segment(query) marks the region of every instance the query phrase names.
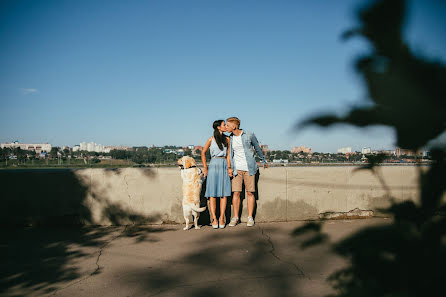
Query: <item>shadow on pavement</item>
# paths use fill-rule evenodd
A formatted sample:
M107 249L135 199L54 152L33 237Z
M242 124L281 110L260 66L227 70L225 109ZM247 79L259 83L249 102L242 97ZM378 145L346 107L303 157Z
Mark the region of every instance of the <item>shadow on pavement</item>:
M76 175L74 170L0 170L0 186L2 190L2 207L0 211L0 264L0 295L6 294L13 295L22 289L28 292L33 291L39 295L53 291L62 283L75 280L86 274L93 273L93 271L80 271L74 264L85 259L98 256L98 251L118 236L134 237L136 243L155 240L149 234L167 231L170 229L145 226L133 227L87 227L83 224L92 224L92 212L86 205L87 194L104 206L101 216L107 219L113 224L118 224L123 221L148 222L159 218L157 216L146 217L125 209L118 204L112 203L93 185L86 184ZM154 173L146 172L147 177L152 178ZM111 171L107 174L119 174L119 169L116 173Z
M222 231L216 231L196 236L194 243L183 246L180 257L163 262L149 270L129 271L124 273L131 276L132 282L142 284L143 295L156 296L296 296L300 293L307 292L306 296L318 296L322 293L330 292L324 281L320 282L322 286L311 292L311 282L301 267L304 255L307 260L312 260L312 272L324 270L326 263L325 259L331 255L324 247L320 247L318 251L313 250L311 255L298 249L300 240L290 237L288 232L281 233L279 240L287 243L279 250L268 233L278 235L278 230L271 228L264 230L259 224L252 228L239 226L234 229Z

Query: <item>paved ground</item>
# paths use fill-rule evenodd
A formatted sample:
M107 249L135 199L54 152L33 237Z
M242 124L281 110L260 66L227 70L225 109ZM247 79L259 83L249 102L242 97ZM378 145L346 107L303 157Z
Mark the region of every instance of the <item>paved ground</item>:
M0 249L1 253L0 295L5 296L220 296L322 296L332 292L326 280L328 275L345 264L344 260L333 254L327 244L302 250L299 245L310 236L294 237L289 234L297 227L302 226L303 222L256 224L252 229L243 224L222 230L214 230L208 225L199 230L183 231L180 225L92 228L47 228L1 229ZM387 219L366 219L368 220L328 221L323 230L330 235L332 243L365 226L387 223Z

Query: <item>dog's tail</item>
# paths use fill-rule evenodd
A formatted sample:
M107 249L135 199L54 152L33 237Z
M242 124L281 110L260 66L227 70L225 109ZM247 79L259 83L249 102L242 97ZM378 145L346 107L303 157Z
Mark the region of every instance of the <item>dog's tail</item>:
M205 206L200 208L195 205L192 204L188 205L192 208L191 209L197 212L201 212L205 211L207 207Z

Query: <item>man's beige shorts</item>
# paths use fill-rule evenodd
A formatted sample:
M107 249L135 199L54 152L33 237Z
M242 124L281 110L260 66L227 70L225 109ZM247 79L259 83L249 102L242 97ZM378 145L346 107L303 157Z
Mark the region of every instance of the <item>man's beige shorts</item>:
M242 185L244 181L246 191L251 192L255 192L255 175L250 176L248 171L245 171L237 170L237 174L232 180L232 191L235 192L241 192L242 190Z

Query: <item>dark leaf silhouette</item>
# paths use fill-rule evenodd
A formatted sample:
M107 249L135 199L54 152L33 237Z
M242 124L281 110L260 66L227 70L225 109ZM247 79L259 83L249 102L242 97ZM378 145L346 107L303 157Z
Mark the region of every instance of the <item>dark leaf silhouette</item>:
M295 229L292 233L294 236L303 234L308 232L309 231L315 231L319 232L321 229L321 223L319 222L311 222L307 223L301 227Z
M356 69L367 84L369 99L373 102L373 106L361 107L356 107L350 110L346 115L340 116L333 114L328 114L308 119L297 126L301 127L311 124L327 126L339 123L350 124L361 127L373 125L385 125L395 128L397 135L397 146L415 150L426 145L429 141L439 136L446 129L446 119L445 115L446 107L446 88L442 87L446 84L446 69L443 64L426 60L411 53L403 41L401 34L406 1L397 1L379 1L368 9L360 13L360 19L363 23L363 27L348 31L344 34L344 38L349 38L353 36L361 36L369 40L373 48L373 53L368 56L362 56L356 62Z
M402 0L381 0L373 2L358 12L360 26L347 31L342 35L343 40L355 37L362 37L369 41L372 50L371 54L359 57L356 61L355 66L358 73L364 81L367 88L369 101L364 106L354 107L344 115L326 114L309 118L296 125L298 129L311 125L326 127L336 124L349 124L359 127L375 125L384 125L396 129L396 146L416 151L426 146L446 131L446 67L442 63L431 61L413 54L405 42L402 34L404 27L407 2ZM341 241L334 246L334 250L340 255L350 260L350 266L331 275L329 280L337 292L336 296L429 296L444 289L442 283L446 277L444 266L446 262L446 226L444 193L446 189L446 148L443 146L431 147L432 165L425 170L419 170L420 186L420 202L406 201L397 203L388 195L391 205L386 211L394 219L390 225L367 228ZM384 188L389 190L376 167L382 160L383 156L368 156L368 163L360 169L370 169L381 182ZM304 230L297 230L293 235L302 235L305 231L320 232L320 225L316 228L308 228ZM315 234L309 243L317 243L319 237Z

